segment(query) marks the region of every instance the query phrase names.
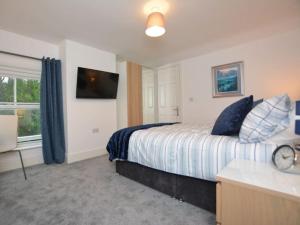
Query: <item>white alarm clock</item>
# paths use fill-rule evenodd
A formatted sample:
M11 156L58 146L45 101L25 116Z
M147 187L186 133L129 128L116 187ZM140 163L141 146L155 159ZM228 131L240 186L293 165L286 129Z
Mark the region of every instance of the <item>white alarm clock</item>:
M300 165L297 161L297 156L296 152L291 146L287 145L282 145L278 147L277 147L272 156L272 160L276 168L281 171L291 173L299 173L300 175Z

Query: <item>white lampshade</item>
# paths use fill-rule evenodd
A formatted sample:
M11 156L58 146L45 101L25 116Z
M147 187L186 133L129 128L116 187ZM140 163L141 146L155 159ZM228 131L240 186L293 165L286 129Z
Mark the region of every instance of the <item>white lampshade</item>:
M164 18L163 14L159 12L152 12L148 17L146 27L145 34L151 37L158 37L163 35L166 31L165 27L163 26L165 25Z

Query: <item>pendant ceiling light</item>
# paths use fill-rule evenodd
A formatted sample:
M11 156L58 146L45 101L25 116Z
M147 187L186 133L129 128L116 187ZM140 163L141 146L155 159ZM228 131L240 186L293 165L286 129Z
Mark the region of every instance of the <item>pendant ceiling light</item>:
M161 36L166 32L164 19L164 15L160 12L153 12L149 14L147 21L146 27L145 34L151 37L157 37Z

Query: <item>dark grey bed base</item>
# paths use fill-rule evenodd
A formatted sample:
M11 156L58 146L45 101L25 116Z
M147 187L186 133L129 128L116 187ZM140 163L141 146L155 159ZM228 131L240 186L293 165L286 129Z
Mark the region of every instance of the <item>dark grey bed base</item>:
M136 163L125 161L116 161L116 170L119 174L138 182L183 201L187 202L214 213L216 213L216 182L208 181L180 175L173 174L166 172L150 168Z

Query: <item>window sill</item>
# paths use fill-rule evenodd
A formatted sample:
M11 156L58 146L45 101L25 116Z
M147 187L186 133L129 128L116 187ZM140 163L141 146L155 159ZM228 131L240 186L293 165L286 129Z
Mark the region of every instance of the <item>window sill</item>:
M40 148L42 147L42 141L40 140L36 141L32 141L21 143L17 143L17 147L13 150L27 150L31 149Z

